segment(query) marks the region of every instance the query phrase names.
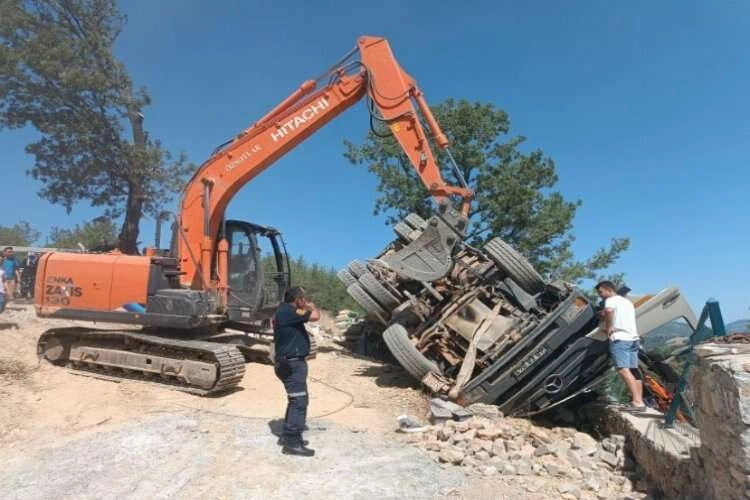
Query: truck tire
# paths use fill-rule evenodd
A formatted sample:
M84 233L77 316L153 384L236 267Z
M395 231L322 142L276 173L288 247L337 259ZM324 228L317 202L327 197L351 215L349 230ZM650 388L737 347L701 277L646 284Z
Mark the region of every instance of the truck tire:
M337 276L339 280L343 283L345 288L357 282L357 279L346 269L342 269L337 272Z
M368 272L363 274L359 278L360 286L373 297L381 305L387 310L390 311L396 307L397 307L400 302L386 287L379 282L375 276Z
M348 269L351 275L358 277L367 272L367 268L365 264L364 264L358 260L352 260L348 266Z
M533 295L542 292L546 286L543 279L528 261L527 259L500 238L493 238L484 246L484 250L496 264L500 268L506 272L519 286L527 292Z
M374 316L384 323L388 315L384 309L363 289L359 283L355 283L347 287L347 293L368 313Z
M424 230L428 224L422 217L415 213L411 213L403 220L415 230Z
M440 374L441 372L438 366L421 354L410 340L408 335L408 331L401 324L395 323L387 328L383 333L383 338L390 351L402 367L411 375L416 379L420 381L429 373Z

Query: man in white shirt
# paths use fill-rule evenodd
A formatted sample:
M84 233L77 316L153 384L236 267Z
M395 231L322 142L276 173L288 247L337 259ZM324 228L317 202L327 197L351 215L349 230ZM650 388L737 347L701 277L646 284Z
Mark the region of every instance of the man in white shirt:
M624 409L631 411L646 409L642 398L643 392L642 381L635 378L633 371L637 371L639 366L638 355L640 344L640 338L637 331L635 309L631 301L617 294L615 285L610 281L601 281L596 286L597 293L605 302L601 327L608 333L610 344L610 352L615 368L625 383L631 395L631 404Z

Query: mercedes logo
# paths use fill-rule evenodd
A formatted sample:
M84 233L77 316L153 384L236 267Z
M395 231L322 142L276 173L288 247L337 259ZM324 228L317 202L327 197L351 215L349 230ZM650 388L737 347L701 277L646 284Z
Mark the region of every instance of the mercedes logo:
M555 394L559 392L562 388L564 384L563 377L558 374L554 374L547 377L544 382L544 387L545 391L549 394Z

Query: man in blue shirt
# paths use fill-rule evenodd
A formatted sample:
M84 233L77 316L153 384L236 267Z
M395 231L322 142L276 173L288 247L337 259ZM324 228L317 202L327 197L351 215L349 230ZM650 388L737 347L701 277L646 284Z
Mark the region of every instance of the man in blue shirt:
M17 282L18 266L12 247L5 247L3 254L2 268L4 272L3 278L7 294L6 300L9 303L13 301L15 296L15 286Z
M288 402L283 431L282 444L282 454L313 457L315 451L306 447L306 443L302 438L309 401L306 382L308 370L306 358L310 353L310 339L304 324L309 321L316 321L321 317L318 308L305 297L305 290L301 287L292 287L285 291L284 303L279 306L274 318L275 375L283 382L288 398Z

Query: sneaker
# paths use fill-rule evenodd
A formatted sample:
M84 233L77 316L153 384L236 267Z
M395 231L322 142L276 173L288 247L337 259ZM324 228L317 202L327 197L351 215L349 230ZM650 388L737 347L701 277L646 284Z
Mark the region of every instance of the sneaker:
M618 409L621 411L631 413L639 412L643 412L647 410L648 407L646 405L640 406L635 405L632 404L624 405L624 406Z

